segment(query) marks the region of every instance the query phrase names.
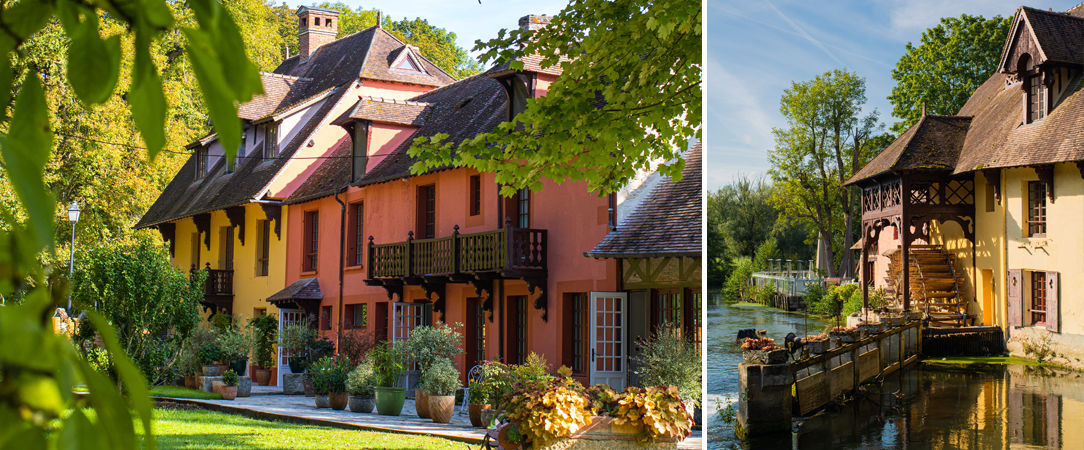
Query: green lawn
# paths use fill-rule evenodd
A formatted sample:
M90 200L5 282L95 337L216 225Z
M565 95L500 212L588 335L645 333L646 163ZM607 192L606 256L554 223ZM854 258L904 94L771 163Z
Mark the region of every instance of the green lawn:
M294 424L275 421L256 420L241 416L195 409L159 409L154 410L155 422L153 429L159 448L304 448L308 449L323 448L389 448L434 449L463 448L466 444L438 438L400 434L373 432Z
M164 385L151 387L150 396L198 399L222 399L221 395L219 394L185 388L180 386Z

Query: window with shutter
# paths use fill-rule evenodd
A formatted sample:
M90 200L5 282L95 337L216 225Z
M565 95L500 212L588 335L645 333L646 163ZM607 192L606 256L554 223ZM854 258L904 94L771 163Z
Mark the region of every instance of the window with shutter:
M1046 310L1045 314L1046 320L1045 322L1047 329L1053 332L1060 332L1059 303L1059 272L1046 272L1044 277L1045 283L1044 289L1045 291Z

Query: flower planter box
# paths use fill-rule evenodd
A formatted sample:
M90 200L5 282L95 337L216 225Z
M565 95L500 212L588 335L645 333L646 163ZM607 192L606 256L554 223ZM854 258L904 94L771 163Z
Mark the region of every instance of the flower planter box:
M654 442L644 445L637 443L636 438L635 428L613 424L613 417L595 416L589 425L582 428L568 438L561 439L547 447L540 447L547 450L568 449L604 449L608 450L621 449L676 449L679 439L672 439Z
M786 363L789 356L785 349L778 349L774 350L747 350L743 352L743 358L745 362L755 364L770 364L768 365L782 364Z
M848 344L856 342L858 337L857 333L853 332L845 332L840 334L840 341L844 344Z
M828 339L822 339L820 340L812 340L806 342L805 347L808 348L810 353L815 354L822 354L828 351L829 342Z

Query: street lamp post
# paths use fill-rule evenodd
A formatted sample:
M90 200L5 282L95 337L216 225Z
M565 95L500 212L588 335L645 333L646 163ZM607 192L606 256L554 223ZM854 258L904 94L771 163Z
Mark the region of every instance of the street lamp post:
M75 235L75 226L79 219L80 213L81 212L78 204L74 200L67 210L69 220L72 224L71 229L71 243L70 256L69 279L73 278L74 272L74 257ZM71 295L69 294L67 309L69 312L71 309Z

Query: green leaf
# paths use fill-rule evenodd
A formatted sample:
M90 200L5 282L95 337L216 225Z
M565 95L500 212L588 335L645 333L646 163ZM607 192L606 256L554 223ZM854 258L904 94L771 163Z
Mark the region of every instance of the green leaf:
M48 112L41 84L36 74L28 72L16 101L16 107L7 136L0 136L0 147L7 175L10 179L16 193L26 210L30 220L31 230L38 248L51 247L53 238L52 229L55 210L53 197L43 184L43 171L53 144L52 133L50 129Z
M102 39L99 33L97 13L92 9L65 2L60 7L62 22L71 40L68 51L68 80L79 99L86 105L98 104L106 101L115 89L119 75L121 49L119 36Z
M58 440L59 448L76 450L84 448L95 449L108 447L101 434L83 412L81 408L73 408L70 416L65 420Z
M219 140L222 144L227 158L233 158L240 144L241 138L241 122L237 115L237 109L235 105L235 97L226 78L223 73L223 68L219 60L215 58L215 52L212 37L202 30L186 29L185 33L188 40L188 52L213 124Z
M94 311L87 311L87 316L92 322L94 327L99 333L112 358L119 379L126 389L128 394L129 406L139 414L144 430L144 434L149 437L144 443L147 448L152 450L156 447L151 432L152 416L152 404L150 400L147 383L142 373L120 345L116 332L102 315Z
M2 16L0 16L5 27L21 39L26 39L43 27L53 14L53 5L49 2L30 1L24 0L5 7Z
M153 159L166 143L164 128L167 106L160 79L150 56L149 49L151 38L149 30L145 26L137 29L136 34L136 53L133 67L132 84L128 97L132 112L133 119L141 134L146 145L149 158Z

